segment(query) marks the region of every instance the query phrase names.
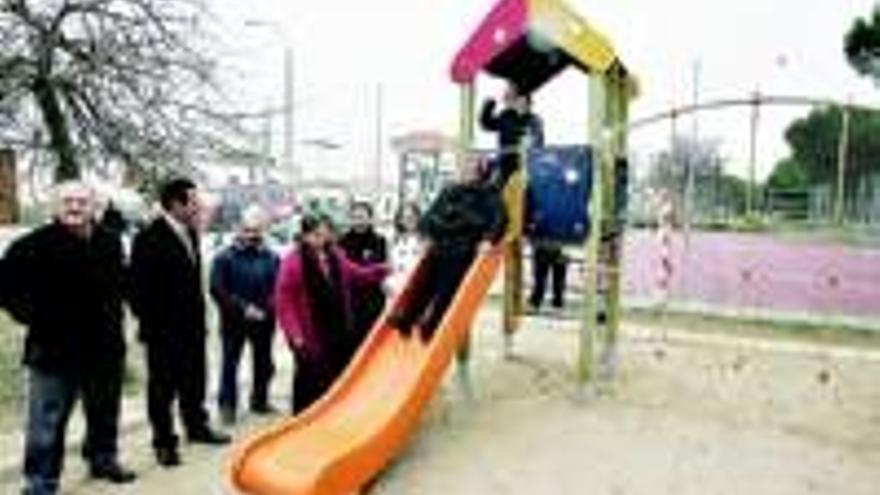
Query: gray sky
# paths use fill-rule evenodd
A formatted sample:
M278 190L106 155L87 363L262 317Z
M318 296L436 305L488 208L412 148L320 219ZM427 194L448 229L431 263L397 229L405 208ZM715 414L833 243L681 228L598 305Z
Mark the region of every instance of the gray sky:
M457 90L448 78L451 59L494 2L490 0L372 0L368 1L212 0L216 13L222 18L243 72L237 83L242 106L279 105L281 100L283 46L292 46L295 60L296 126L298 138L330 138L345 145L340 151L320 151L308 146L297 147L297 161L304 164L306 176L348 177L368 174L376 156L376 87L381 82L384 92L384 138L415 129L437 129L454 134L457 120ZM642 95L634 104L632 116L644 116L693 99L694 63L700 61L699 99L743 96L759 87L762 92L841 98L870 104L877 100L878 90L848 69L842 54L842 35L856 16L868 14L875 3L870 0L749 0L726 1L668 0L661 2L642 0L569 0L569 4L609 37L642 83ZM586 81L572 70L537 94L535 107L545 118L549 141L569 143L585 141ZM748 109L703 114L699 118L700 135L720 138L734 173L743 173L747 153ZM808 110L772 109L762 113L759 152L762 176L786 150L780 135L788 121ZM638 156L647 156L668 140L669 124L642 131L632 137L631 146ZM480 80L480 97L498 94L499 84L487 78ZM384 152L386 173L391 173L395 161L387 148ZM690 133L692 121L682 120L679 125Z

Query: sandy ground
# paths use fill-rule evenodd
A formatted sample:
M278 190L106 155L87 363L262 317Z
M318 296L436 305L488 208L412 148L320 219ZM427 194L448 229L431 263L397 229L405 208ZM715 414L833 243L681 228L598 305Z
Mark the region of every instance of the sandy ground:
M574 323L530 318L516 344L516 359L503 359L496 311L487 311L480 317L472 367L473 399L466 398L452 373L426 414L422 426L403 455L367 491L372 494L624 494L877 494L880 472L880 350L853 349L668 331L662 342L656 329L627 327L621 341L619 374L585 398L576 395L570 367L577 347ZM140 482L123 489L88 482L78 459L69 459L64 494L222 494L219 481L224 449L184 448L185 467L163 471L152 464L145 430L127 439L123 447L127 459L141 474ZM278 405L284 404L290 371L282 371L276 390ZM15 493L15 484L0 485L0 493ZM248 419L239 431L257 426Z

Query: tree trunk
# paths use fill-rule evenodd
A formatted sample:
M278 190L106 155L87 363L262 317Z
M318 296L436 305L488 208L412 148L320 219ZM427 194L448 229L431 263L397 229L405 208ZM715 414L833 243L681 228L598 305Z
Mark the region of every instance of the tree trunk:
M0 224L10 224L19 221L19 212L18 189L16 177L16 158L14 152L10 149L0 148Z
M76 158L75 148L70 135L70 129L56 92L51 82L43 78L39 78L34 82L32 87L36 101L42 114L44 124L50 136L50 147L58 160L54 175L56 182L81 178L81 168Z

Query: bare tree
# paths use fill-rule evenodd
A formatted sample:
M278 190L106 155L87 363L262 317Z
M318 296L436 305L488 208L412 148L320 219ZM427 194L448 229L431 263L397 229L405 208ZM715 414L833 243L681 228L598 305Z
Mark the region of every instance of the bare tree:
M686 214L700 217L714 212L724 200L724 191L729 178L723 172L725 162L720 153L720 142L714 139L695 141L691 137L677 136L669 149L661 151L652 157L650 171L646 179L646 185L653 189L665 191L673 197L681 209L688 203L686 197L690 195L690 211Z
M184 142L189 149L216 146L219 126L206 126L203 117L209 114L206 95L213 91L214 60L207 49L210 45L202 27L204 7L199 0L0 0L0 140L31 144L42 135L53 157L55 180L80 177L85 165L113 160L124 165L143 168L176 166Z

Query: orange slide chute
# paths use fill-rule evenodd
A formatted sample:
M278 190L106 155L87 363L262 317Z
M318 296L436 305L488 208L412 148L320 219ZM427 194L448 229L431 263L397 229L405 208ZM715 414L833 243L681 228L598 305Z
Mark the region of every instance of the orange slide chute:
M343 374L323 397L297 416L258 432L236 446L227 467L226 482L232 493L258 495L348 494L354 492L386 465L402 448L442 378L445 370L469 329L475 314L493 279L501 260L500 251L493 250L476 258L460 286L452 303L429 344L424 344L416 331L407 339L387 323L389 314L409 297L409 283L400 293L378 321L368 337Z

